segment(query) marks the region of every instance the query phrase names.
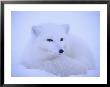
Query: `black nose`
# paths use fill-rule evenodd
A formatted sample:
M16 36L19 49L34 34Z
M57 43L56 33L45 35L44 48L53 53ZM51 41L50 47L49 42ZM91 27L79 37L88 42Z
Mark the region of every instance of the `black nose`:
M63 53L65 51L61 49L60 48L59 53Z

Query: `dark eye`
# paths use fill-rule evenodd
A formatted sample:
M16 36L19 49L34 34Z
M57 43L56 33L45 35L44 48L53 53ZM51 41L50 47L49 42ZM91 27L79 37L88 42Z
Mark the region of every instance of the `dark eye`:
M60 41L63 41L63 38L61 38Z
M52 42L54 40L50 39L47 39L48 42Z

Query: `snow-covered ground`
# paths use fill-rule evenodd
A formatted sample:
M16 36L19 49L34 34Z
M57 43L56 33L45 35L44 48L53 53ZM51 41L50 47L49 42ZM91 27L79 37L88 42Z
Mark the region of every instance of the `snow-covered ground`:
M13 76L17 77L15 76L19 77L57 77L57 76L51 73L38 69L26 69L24 66L20 65L15 65L12 70L12 76ZM82 77L86 77L90 76L88 77L95 76L97 77L99 74L95 71L97 70L89 70L86 74L74 75L70 75L70 77L74 77L72 76L76 77L80 77L78 76Z

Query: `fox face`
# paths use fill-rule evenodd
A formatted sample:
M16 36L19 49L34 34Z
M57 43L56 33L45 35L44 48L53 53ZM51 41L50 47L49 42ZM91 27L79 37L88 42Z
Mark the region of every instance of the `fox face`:
M65 51L64 46L65 48L65 43L69 29L69 25L65 24L61 25L51 24L42 24L44 25L34 26L32 28L32 32L34 39L37 44L38 47L43 51L52 55L62 55Z

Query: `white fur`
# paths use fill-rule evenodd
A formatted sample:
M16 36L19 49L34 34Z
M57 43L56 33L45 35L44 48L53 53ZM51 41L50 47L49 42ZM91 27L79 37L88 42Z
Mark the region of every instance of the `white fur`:
M22 64L27 68L32 69L39 69L44 70L48 72L50 72L58 76L64 76L75 75L82 74L86 73L88 69L93 69L94 67L93 55L92 54L88 48L86 44L85 44L79 39L75 37L70 36L68 33L69 29L69 25L66 24L60 25L50 23L48 24L42 24L38 26L33 26L31 31L32 35L32 36L25 50L24 51L22 60ZM53 42L49 42L45 39L50 38L54 41ZM64 53L60 54L59 51L61 49L65 50L64 51ZM60 38L64 38L64 41L60 41Z

